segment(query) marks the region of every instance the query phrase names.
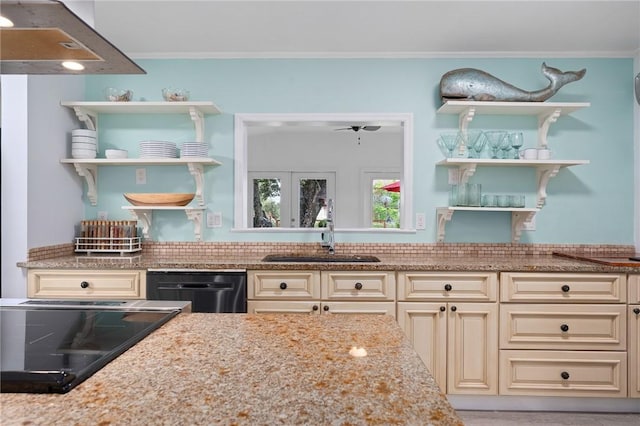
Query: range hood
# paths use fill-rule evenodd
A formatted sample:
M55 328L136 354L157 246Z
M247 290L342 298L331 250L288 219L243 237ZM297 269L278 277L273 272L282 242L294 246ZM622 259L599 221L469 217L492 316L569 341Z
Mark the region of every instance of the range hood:
M3 1L0 5L0 15L10 21L14 26L0 28L0 74L146 74L145 71L59 1ZM85 69L73 71L61 66L64 61L73 61L83 65Z

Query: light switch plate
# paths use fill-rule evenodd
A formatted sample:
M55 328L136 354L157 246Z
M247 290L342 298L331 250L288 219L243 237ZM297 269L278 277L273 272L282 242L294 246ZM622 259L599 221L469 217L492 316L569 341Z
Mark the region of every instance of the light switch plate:
M136 171L136 184L146 184L146 169L144 168L137 168Z
M97 219L100 220L107 220L108 218L108 212L104 211L98 211L97 215Z
M526 231L535 231L536 229L536 219L534 215L531 220L528 222L524 222L523 225L523 230Z
M425 221L426 221L424 213L416 213L416 229L419 230L423 230L426 228L426 224Z
M207 212L207 218L206 216L207 223L207 227L210 228L218 228L222 226L222 216L221 212Z

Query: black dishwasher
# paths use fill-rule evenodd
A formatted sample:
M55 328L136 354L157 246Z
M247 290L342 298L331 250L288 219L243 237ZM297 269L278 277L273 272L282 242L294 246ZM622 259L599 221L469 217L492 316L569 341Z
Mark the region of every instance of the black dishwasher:
M246 271L221 271L199 270L149 270L147 274L147 300L156 300L190 301L192 305L192 312L237 313L247 313L247 284Z

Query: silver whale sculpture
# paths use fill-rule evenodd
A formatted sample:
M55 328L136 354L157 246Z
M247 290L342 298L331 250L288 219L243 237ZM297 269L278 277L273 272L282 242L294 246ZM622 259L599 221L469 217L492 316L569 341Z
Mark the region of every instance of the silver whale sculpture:
M450 100L502 101L542 102L550 98L564 85L581 79L585 75L586 70L562 72L558 69L548 66L543 61L542 68L542 73L550 82L549 86L543 89L535 91L525 91L501 80L486 72L477 69L467 68L452 70L443 75L440 82L440 95L443 101Z

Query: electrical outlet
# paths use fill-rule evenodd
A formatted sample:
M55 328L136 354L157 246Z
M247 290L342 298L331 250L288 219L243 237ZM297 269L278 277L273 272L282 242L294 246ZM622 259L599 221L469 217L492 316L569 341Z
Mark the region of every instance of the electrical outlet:
M426 227L426 221L425 214L423 213L416 213L416 229L419 230L424 230Z
M528 222L524 222L523 225L523 230L526 231L535 231L536 229L536 219L534 215L531 220Z
M136 184L146 184L146 169L144 168L137 168L136 171Z
M97 214L97 219L100 220L107 220L108 218L108 212L104 211L99 211Z
M222 226L222 216L221 212L207 212L207 218L206 216L207 226L209 228L218 228Z
M448 184L453 185L454 185L458 184L459 180L459 176L458 169L456 168L452 168L448 169Z

